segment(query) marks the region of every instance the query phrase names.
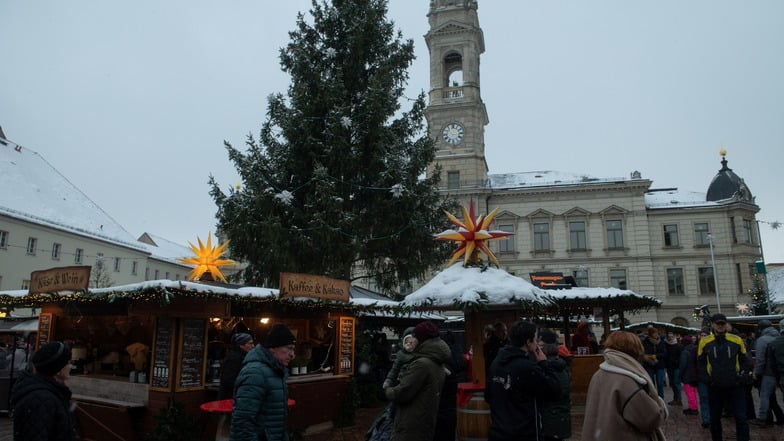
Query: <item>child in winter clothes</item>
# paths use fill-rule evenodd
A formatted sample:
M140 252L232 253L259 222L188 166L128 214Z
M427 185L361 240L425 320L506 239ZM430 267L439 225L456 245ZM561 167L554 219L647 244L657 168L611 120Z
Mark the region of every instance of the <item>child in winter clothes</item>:
M698 408L698 398L697 385L698 383L696 361L696 348L692 336L686 335L681 338L681 343L684 347L680 355L679 364L679 369L681 374L683 389L687 399L687 408L682 411L687 415L696 415L699 413Z
M386 377L382 386L383 389L393 386L399 383L399 378L405 374L406 367L413 357L412 353L418 343L417 339L413 336L413 327L409 327L403 332L402 347L396 354L393 365Z

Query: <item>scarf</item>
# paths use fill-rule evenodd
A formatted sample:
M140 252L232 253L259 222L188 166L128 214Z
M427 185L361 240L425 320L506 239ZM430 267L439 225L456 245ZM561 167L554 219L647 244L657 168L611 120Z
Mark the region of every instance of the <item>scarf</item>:
M664 410L665 419L669 417L668 408L663 399L658 396L655 386L649 375L640 362L629 355L620 351L612 349L606 349L604 353L605 361L598 367L605 371L628 376L644 387L647 394L658 402L660 407ZM655 430L654 436L656 440L666 440L663 429L660 427Z

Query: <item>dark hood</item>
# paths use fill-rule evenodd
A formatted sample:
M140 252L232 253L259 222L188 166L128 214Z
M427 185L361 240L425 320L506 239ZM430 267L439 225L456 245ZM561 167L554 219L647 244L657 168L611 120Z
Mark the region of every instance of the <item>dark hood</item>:
M441 338L431 338L419 343L413 352L414 357L423 357L428 358L439 364L443 364L451 359L451 351L448 345Z
M15 382L11 394L11 405L32 393L43 390L49 391L54 394L62 397L66 400L70 400L71 396L71 390L66 386L58 382L52 377L24 371L20 373Z

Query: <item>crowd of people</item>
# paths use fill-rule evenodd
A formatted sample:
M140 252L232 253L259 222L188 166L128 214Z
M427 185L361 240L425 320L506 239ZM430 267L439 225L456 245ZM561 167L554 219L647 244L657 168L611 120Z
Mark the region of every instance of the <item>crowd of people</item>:
M601 353L604 360L592 377L587 391L582 441L665 440L663 428L672 406L682 407L684 415L699 415L702 428L709 428L713 441L722 440L722 418L733 417L738 441L749 441L749 424L762 427L784 424L784 415L777 399L777 388L784 388L784 335L768 320L759 321L756 338L750 341L734 333L724 314L713 314L710 327L695 336L662 335L654 326L638 334L626 331L613 331L597 346L589 326L579 325L569 349L563 345L557 334L527 321L518 321L508 326L501 322L487 326L483 351L486 369L484 398L490 410L488 441L524 440L539 441L565 440L571 438L571 364L574 354ZM403 331L400 350L392 355L385 337L374 342L374 353L383 359L376 374L387 406L367 435L372 441L453 441L456 437L458 384L467 380L469 356L449 331L442 333L434 322L425 321ZM287 440L287 366L295 357L296 339L287 325L275 324L262 345L256 345L250 334L238 333L232 337L232 345L223 374L221 395L234 398L230 440ZM76 439L66 383L70 370L71 349L63 342L50 342L32 356L33 372L22 372L12 391L11 402L15 410L14 439ZM674 398L666 404L664 399L665 381L672 390ZM760 406L755 410L752 394L756 387Z

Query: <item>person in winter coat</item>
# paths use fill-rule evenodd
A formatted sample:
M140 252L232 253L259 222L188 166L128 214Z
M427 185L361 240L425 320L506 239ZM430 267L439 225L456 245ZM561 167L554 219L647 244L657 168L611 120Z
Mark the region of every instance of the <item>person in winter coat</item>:
M485 372L486 378L489 374L490 368L500 349L508 343L508 330L506 324L498 320L492 327L493 331L488 335L486 340L483 345L483 352Z
M413 332L414 326L404 329L402 341L402 345L395 355L393 363L382 385L382 389L384 389L399 384L399 377L404 374L408 364L412 360L413 356L412 353L418 342L413 336Z
M456 437L457 413L457 395L458 383L465 381L465 372L467 363L463 355L462 348L458 346L453 333L448 330L442 338L449 348L451 353L450 359L445 362L444 366L446 375L440 396L435 434L433 441L454 441Z
M645 368L648 373L655 383L658 395L664 399L664 387L666 371L666 357L667 351L664 343L660 337L658 329L654 327L650 327L647 331L647 336L642 342L644 350L643 359Z
M758 419L750 421L750 424L765 427L770 427L773 423L773 419L771 414L775 414L777 424L784 424L784 413L778 403L776 392L776 372L774 368L774 363L768 360L770 358L767 350L770 343L779 336L779 332L774 328L769 320L761 320L758 324L759 336L756 340L755 345L756 360L754 365L753 374L755 383L759 385L759 392L760 402L759 406Z
M554 371L546 362L546 358L537 341L535 324L525 321L518 321L513 324L509 331L510 343L500 349L498 355L491 366L485 393L490 407L491 419L488 441L543 441L543 435L540 419L540 405L546 400L560 395L561 391L558 379Z
M446 374L443 366L451 357L449 346L439 338L440 333L436 325L429 321L418 323L411 334L419 342L412 353L413 357L407 366L405 373L399 377L399 384L384 389L384 396L395 404L392 441L432 441L436 427L439 398Z
M20 373L12 389L10 403L14 412L13 431L14 441L76 441L76 435L73 416L70 403L71 391L65 384L70 374L71 349L65 344L57 340L43 345L33 356L31 360L35 369L34 373L24 371Z
M275 324L267 335L264 345L258 345L246 355L243 365L235 381L234 398L230 436L230 441L288 441L287 416L288 389L287 384L288 372L287 367L295 355L295 337L285 324Z
M590 381L585 408L585 415L581 440L587 441L662 441L666 439L663 430L664 423L668 416L668 411L663 399L658 396L652 380L640 362L643 350L640 339L636 334L625 331L614 331L607 337L603 355L605 359Z
M683 349L683 345L678 340L672 332L668 332L667 337L664 341L666 351L665 364L667 379L673 392L673 400L667 403L670 405L682 406L681 395L682 383L680 367L680 356Z
M722 441L722 421L723 409L731 408L735 420L737 441L749 441L749 427L747 419L747 408L744 377L751 379L750 374L751 362L748 357L745 345L739 336L727 332L727 320L725 315L718 313L711 317L713 334L701 339L698 348L698 370L701 382L708 384L710 412L710 428L713 441Z
M681 344L684 346L681 352L679 362L679 370L682 381L684 394L686 395L687 407L682 411L686 415L699 415L699 409L698 393L697 389L698 381L696 361L696 347L692 336L686 335L681 338Z
M242 364L247 353L254 348L254 343L253 338L250 334L244 333L236 333L231 337L232 347L221 364L220 381L220 385L217 397L218 400L231 399L233 396L235 381L242 367Z
M571 399L570 395L571 385L571 356L564 356L556 334L548 330L543 330L539 336L542 349L548 359L544 363L554 371L560 385L560 393L545 400L541 404L542 429L544 441L567 440L571 435Z
M594 354L598 353L598 343L592 338L591 334L590 324L586 322L580 322L577 329L573 335L571 341L571 351L580 355L587 354Z

